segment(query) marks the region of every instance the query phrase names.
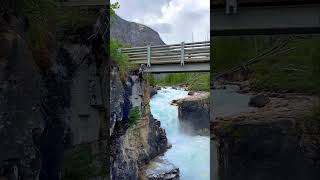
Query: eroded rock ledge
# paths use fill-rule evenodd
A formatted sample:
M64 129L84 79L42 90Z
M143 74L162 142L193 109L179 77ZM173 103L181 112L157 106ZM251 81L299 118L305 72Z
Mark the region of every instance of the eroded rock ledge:
M174 104L178 105L178 115L182 129L188 132L205 135L209 135L209 112L210 108L209 101L209 93L207 92L193 92L192 94L187 97L181 99L175 100L174 99Z
M252 180L256 179L263 180L273 179L278 180L288 179L295 180L304 180L302 179L315 180L320 178L320 124L319 117L310 115L313 103L316 99L308 96L289 94L283 94L275 96L269 96L270 101L265 107L257 109L248 113L241 113L234 116L222 117L218 117L215 122L211 124L212 137L217 148L218 170L219 179L224 180Z
M164 159L158 158L156 158L146 166L144 170L142 171L141 180L179 180L180 176L179 175L180 173L179 168L178 168L171 163Z

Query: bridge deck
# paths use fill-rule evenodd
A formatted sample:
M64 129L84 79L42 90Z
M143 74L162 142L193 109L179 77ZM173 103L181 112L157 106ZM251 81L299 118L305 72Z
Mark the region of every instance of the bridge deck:
M175 64L169 64L155 65L150 66L152 67L147 67L144 71L144 72L151 73L165 73L190 72L210 72L210 63L194 63L192 64L185 64L184 66L180 66Z
M320 0L238 0L238 7L236 12L227 13L225 0L214 0L211 5L212 15L211 21L212 27L211 35L215 36L238 35L277 34L320 33Z
M241 7L253 7L272 6L280 6L297 5L316 4L320 2L317 0L238 0L238 6ZM226 0L213 0L211 4L211 9L223 8L226 7Z
M210 51L210 41L205 41L203 42L186 43L167 45L151 46L128 48L124 48L120 49L122 53L128 54L128 59L130 63L135 64L146 65L146 72L178 72L201 71L209 71Z
M68 6L72 7L79 6L103 6L105 5L107 1L105 0L67 0L60 3L62 4L60 5L64 6Z

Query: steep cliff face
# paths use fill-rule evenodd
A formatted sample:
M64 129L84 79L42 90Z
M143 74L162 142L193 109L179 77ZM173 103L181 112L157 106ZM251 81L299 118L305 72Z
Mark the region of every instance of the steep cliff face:
M93 26L83 27L72 33L66 32L66 38L63 43L51 43L48 56L50 63L46 69L40 69L34 62L33 56L27 43L25 34L27 30L24 25L25 21L17 16L5 13L0 19L1 23L0 40L1 47L0 62L0 81L1 85L0 96L0 132L1 136L0 147L0 179L37 179L56 180L62 177L71 179L88 178L107 178L106 165L106 142L108 135L107 123L108 91L109 80L107 74L107 60L105 53L100 33L93 41L88 41L88 37L92 35L94 31ZM77 174L87 167L90 167L89 173ZM83 156L93 158L88 162L83 162ZM79 149L86 154L79 153Z
M319 148L320 144L319 117L315 116L305 116L310 113L308 108L313 104L309 97L289 95L281 98L271 98L271 102L265 107L254 112L227 117L217 118L212 125L213 138L217 149L217 165L219 179L224 180L253 180L257 179L262 180L272 179L279 180L283 179L302 180L304 179L313 180L319 179L320 175L320 150Z
M41 77L34 63L32 55L25 39L25 25L23 20L13 15L4 13L0 20L1 25L0 34L0 122L0 178L5 177L9 179L17 179L23 177L26 179L33 179L39 175L41 163L39 150L40 146L40 137L45 127L45 121L42 117L40 104L41 100L40 92L41 84L40 79Z
M43 98L43 106L47 125L42 138L42 144L41 148L43 159L43 164L41 178L48 179L60 176L56 170L63 167L67 170L64 175L69 178L77 178L77 170L82 168L77 162L82 158L76 159L69 159L77 153L76 149L85 145L86 149L84 151L89 152L88 156L101 157L91 161L97 161L97 170L105 166L103 155L106 151L107 127L106 110L108 102L105 96L107 91L106 64L101 62L107 61L107 57L99 57L95 55L97 49L93 50L91 42L87 42L87 38L91 35L93 31L92 26L80 28L78 32L69 34L64 43L56 51L52 67L43 76L46 92ZM95 177L96 173L90 173L83 178ZM85 168L91 164L83 164ZM97 53L103 54L103 50Z
M158 33L152 29L144 25L132 22L129 22L123 19L116 15L115 15L111 17L111 26L110 31L111 37L116 39L120 41L125 44L132 46L137 46L156 45L163 45L165 44L161 39Z
M141 168L149 161L165 151L167 147L167 140L165 131L160 126L160 122L153 118L150 112L150 108L149 104L150 98L150 88L147 82L140 76L136 74L131 74L123 84L118 77L117 68L116 66L112 69L111 86L111 104L115 104L111 111L111 129L111 163L112 179L123 180L133 180L138 179ZM130 124L130 112L137 107L141 113L141 118L137 119L137 124Z

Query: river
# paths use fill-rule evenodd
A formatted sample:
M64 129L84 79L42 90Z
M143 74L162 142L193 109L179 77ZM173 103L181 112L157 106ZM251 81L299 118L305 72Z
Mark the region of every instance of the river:
M151 111L154 117L160 121L162 126L166 131L169 142L172 146L164 155L162 158L166 159L180 169L180 180L210 180L210 141L209 137L203 136L193 136L185 134L180 131L178 115L178 110L177 106L170 105L172 100L188 96L188 91L182 90L183 89L162 88L151 100L150 104L151 106Z
M209 137L203 136L191 136L180 131L177 106L171 105L172 100L188 96L188 92L182 89L162 88L150 101L152 115L161 122L161 125L166 131L169 142L172 146L161 158L167 160L180 169L180 174L181 180L210 180L210 141ZM234 89L230 88L213 91L214 99L214 105L215 115L220 116L225 116L239 113L240 112L249 111L253 109L247 106L250 98L249 94L237 94ZM211 155L215 155L214 144L212 144ZM215 158L212 157L213 163ZM212 171L215 168L211 167ZM211 166L215 166L212 163Z
M248 103L250 99L251 95L249 94L240 94L235 91L236 90L232 88L229 88L225 89L221 89L213 90L214 106L213 104L215 116L221 117L222 116L228 116L236 114L243 112L246 112L254 110L254 108L248 106Z

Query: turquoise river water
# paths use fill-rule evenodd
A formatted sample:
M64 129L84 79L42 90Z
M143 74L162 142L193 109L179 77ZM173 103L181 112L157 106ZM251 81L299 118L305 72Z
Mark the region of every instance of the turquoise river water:
M161 122L161 125L166 131L169 142L172 146L161 158L168 160L180 169L180 176L181 180L210 180L210 141L209 137L205 136L193 136L182 133L179 129L178 109L177 106L170 105L172 100L188 96L188 91L182 90L178 90L170 88L162 88L162 90L159 90L157 94L152 98L150 103L153 116Z
M178 115L178 107L170 104L172 100L188 96L188 92L182 89L162 88L150 101L152 115L161 122L161 125L166 131L169 142L173 147L167 151L162 158L167 160L180 169L180 176L181 180L210 180L210 140L208 136L193 136L185 134L180 131ZM214 90L213 92L214 102L213 107L215 116L226 116L252 110L253 108L248 107L248 102L250 98L250 94L238 94L232 89L225 89L223 90ZM216 162L215 155L215 149L213 141L211 141L212 144L211 149L212 162ZM215 168L211 167L211 174ZM211 166L215 166L212 163Z

